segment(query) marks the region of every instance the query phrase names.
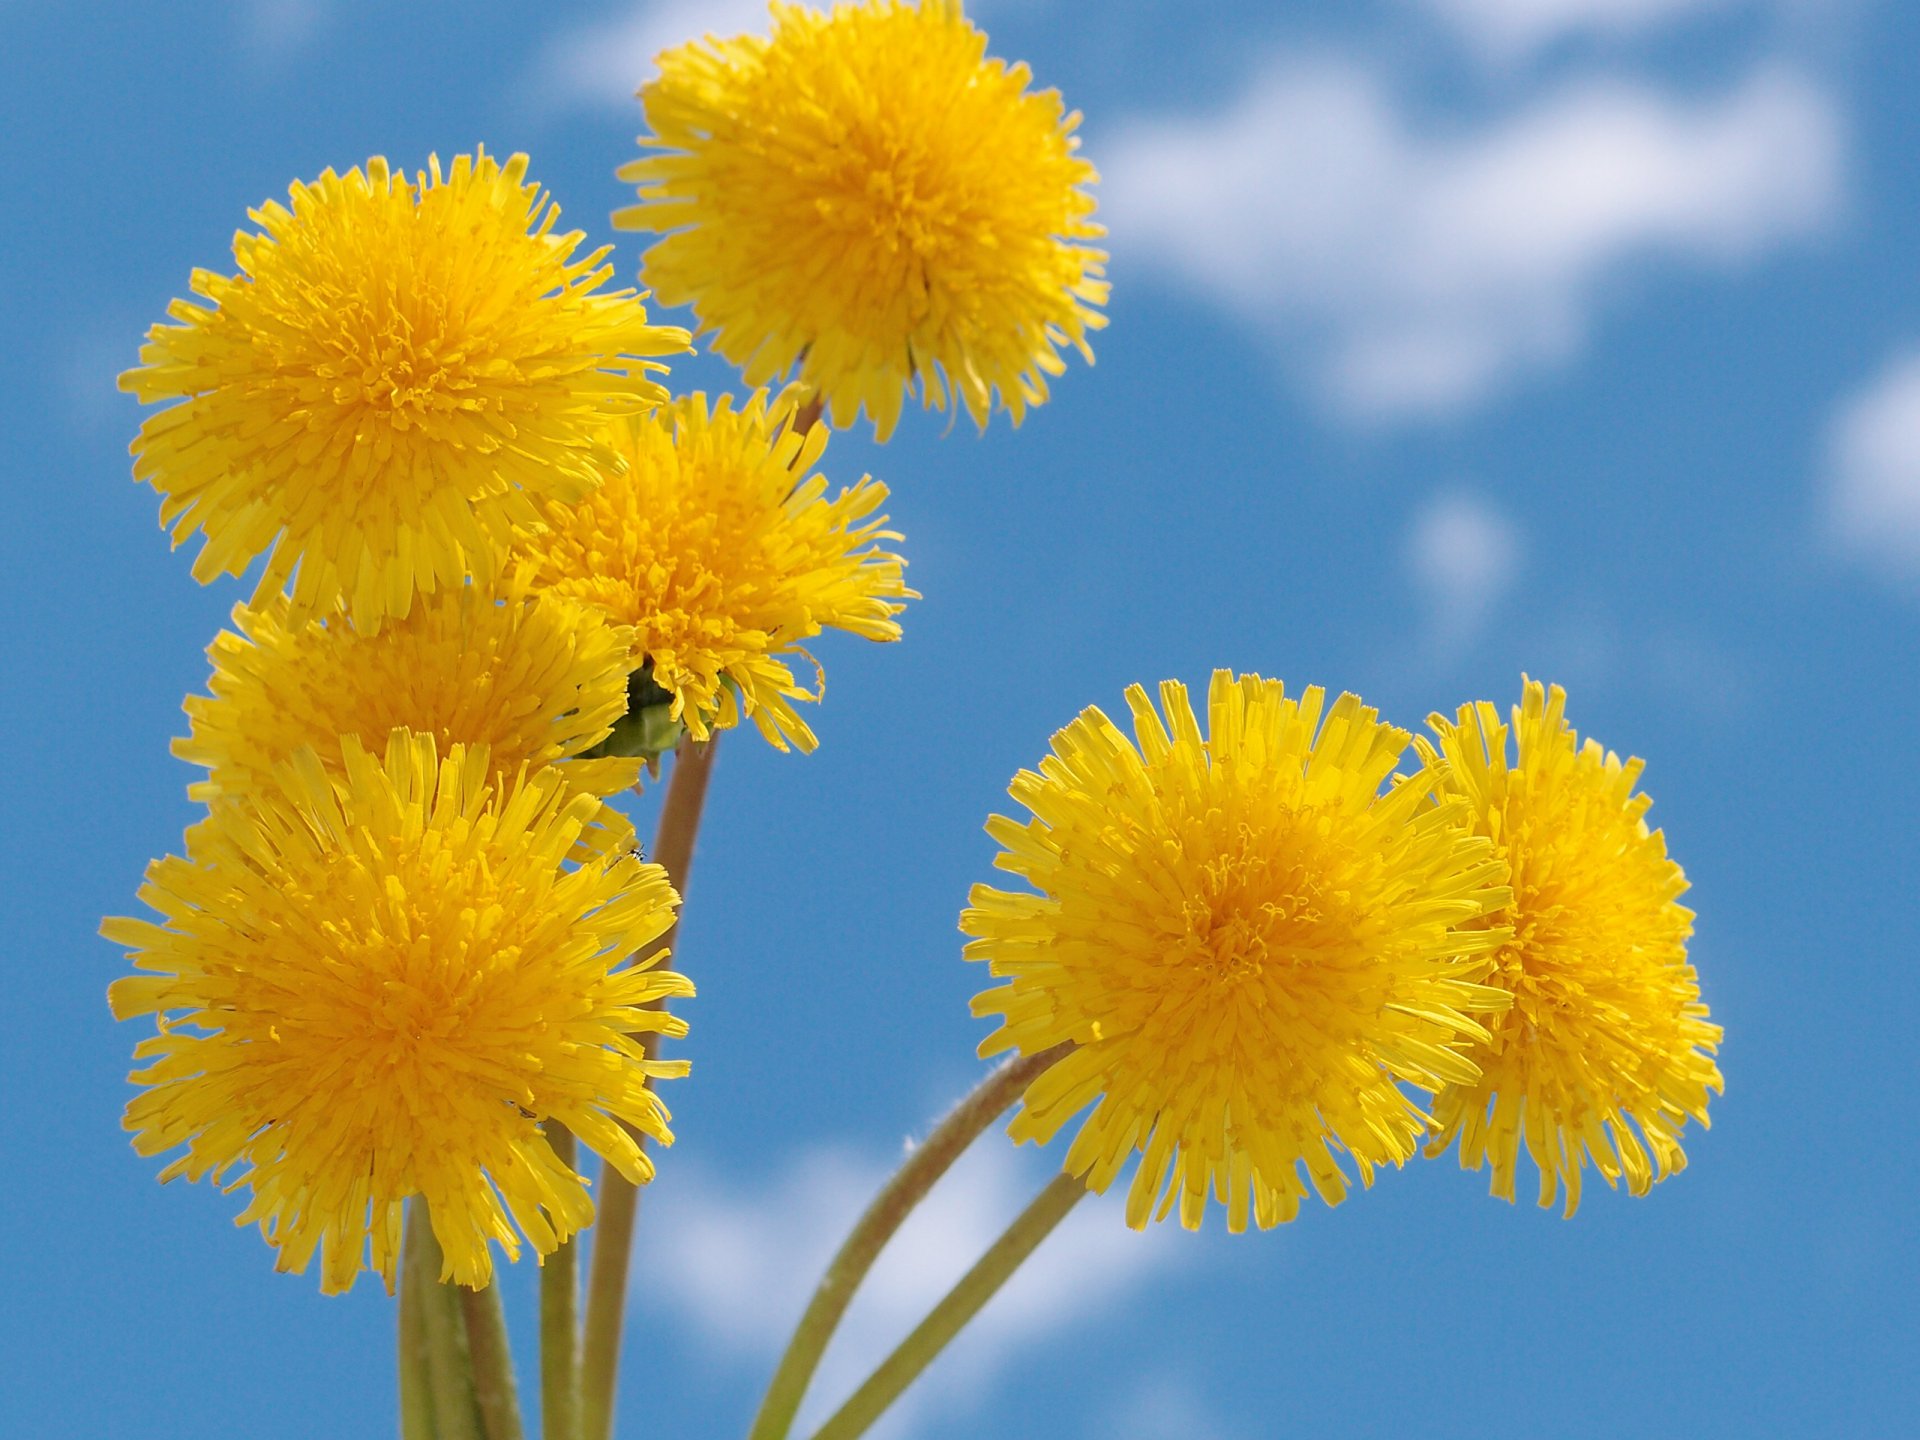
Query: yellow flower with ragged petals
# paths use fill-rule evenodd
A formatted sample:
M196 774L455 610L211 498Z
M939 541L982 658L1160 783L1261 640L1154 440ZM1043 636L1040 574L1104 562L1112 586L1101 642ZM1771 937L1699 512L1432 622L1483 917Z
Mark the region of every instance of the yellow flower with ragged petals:
M1032 819L992 818L997 865L1030 883L1034 894L976 886L961 921L970 957L1007 982L975 998L974 1013L1002 1018L980 1052L1034 1055L1069 1041L1074 1047L1029 1084L1011 1134L1043 1143L1091 1105L1064 1162L1096 1192L1108 1189L1134 1151L1142 1155L1127 1197L1130 1225L1178 1208L1183 1224L1197 1229L1212 1193L1234 1231L1291 1220L1307 1192L1299 1170L1330 1205L1345 1197L1344 1150L1367 1185L1378 1167L1413 1157L1429 1120L1399 1087L1471 1082L1477 1071L1462 1053L1508 997L1481 983L1504 933L1485 922L1508 898L1490 841L1462 832L1458 807L1428 808L1425 782L1401 779L1380 793L1409 739L1348 693L1328 707L1318 687L1290 700L1279 682L1215 672L1204 736L1181 684L1159 687L1165 725L1140 686L1128 691L1136 741L1093 708L1056 735L1038 773L1021 772L1009 792Z
M364 748L381 749L396 728L430 735L443 755L454 745L486 746L502 785L522 767L554 766L569 793L609 798L638 782L643 760L585 756L626 712L633 634L596 611L555 595L497 598L477 587L465 586L420 600L407 616L367 636L338 611L326 621L291 625L284 596L233 611L235 630L221 632L207 652L213 668L208 695L186 699L191 734L174 742L173 754L210 772L189 794L200 800L261 789L298 751L311 748L330 772L342 774L342 741L350 737ZM588 834L590 842L631 846L631 825L607 806Z
M686 1062L648 1059L643 1036L685 1034L685 1023L656 1007L693 989L651 948L671 927L678 900L661 867L606 853L575 869L562 866L599 806L542 770L497 789L485 748L436 753L430 738L397 734L379 760L349 740L339 779L305 751L266 790L215 799L208 819L187 833L186 855L154 862L140 895L160 920L108 919L101 933L127 948L139 974L116 981L108 994L116 1017L155 1016L159 1033L140 1043L125 1123L142 1155L186 1147L162 1172L251 1192L241 1223L257 1222L284 1270L302 1273L318 1252L325 1292L346 1292L366 1267L393 1286L405 1200L424 1197L452 1280L479 1288L492 1276L491 1240L516 1259L522 1234L544 1256L593 1219L585 1180L556 1156L542 1127L559 1122L635 1184L653 1173L630 1129L668 1145L667 1115L649 1081L686 1073Z
M640 203L615 215L616 226L664 234L644 258L643 279L667 305L690 303L719 353L743 367L749 386L778 381L797 365L799 381L823 397L833 424L850 427L863 406L883 441L894 429L906 390L918 385L924 403L945 410L951 395L982 427L997 404L1018 421L1065 368L1060 349L1070 343L1091 361L1088 334L1105 324L1104 252L1086 243L1105 232L1092 221L1094 168L1077 154L1078 113L1067 114L1057 91L1029 92L1029 68L986 58L986 37L965 18L956 0L865 0L823 11L774 2L771 35L696 41L661 55L659 76L642 87L650 154L621 168L620 178L637 183Z
M897 616L916 593L904 586L901 558L883 545L901 538L878 512L888 489L868 476L828 499L826 479L810 472L828 443L824 425L795 434L793 393L772 402L758 391L739 409L727 395L710 408L702 393L678 400L653 414L619 421L609 439L622 462L591 495L573 505L549 505L543 526L520 535L516 575L523 584L588 603L635 632L635 664L646 662L653 682L671 697L672 714L699 741L750 716L769 742L810 752L818 742L794 704L820 698L796 679L788 660L807 657L800 645L830 627L882 642L900 638Z
M1510 731L1489 702L1461 707L1455 719L1429 718L1437 741L1417 740L1422 752L1436 761L1436 798L1494 844L1511 871L1512 903L1489 921L1509 931L1488 981L1513 995L1512 1005L1469 1052L1481 1074L1447 1086L1434 1099L1435 1155L1457 1142L1463 1168L1491 1168L1493 1193L1514 1200L1518 1154L1522 1144L1540 1172L1539 1204L1550 1207L1564 1188L1566 1214L1575 1213L1585 1164L1637 1195L1687 1163L1678 1139L1689 1117L1708 1125L1708 1095L1724 1088L1713 1058L1723 1030L1710 1022L1686 949L1694 916L1678 902L1688 881L1644 819L1651 801L1635 790L1643 766L1578 738L1565 719L1565 693L1527 679Z
M488 572L514 521L532 518L539 500L583 495L609 458L597 439L608 414L642 409L666 398L648 358L685 350L686 331L651 325L635 292L599 290L612 273L603 248L577 257L580 233L553 234L558 211L527 177L524 154L501 164L483 152L405 179L376 156L365 167L293 185L288 206L270 202L249 214L261 231L235 235L236 275L194 271L195 301L175 301L120 384L146 402L179 402L148 418L133 446L135 473L162 494L161 520L178 544L198 530L206 539L193 571L203 583L267 555L255 603L291 584L295 619L317 618L342 600L363 630L408 613L416 597Z

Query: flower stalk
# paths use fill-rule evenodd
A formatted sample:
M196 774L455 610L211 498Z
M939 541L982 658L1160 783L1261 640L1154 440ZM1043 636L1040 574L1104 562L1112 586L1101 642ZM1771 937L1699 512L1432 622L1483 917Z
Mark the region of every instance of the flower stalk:
M614 1401L634 1229L638 1206L638 1188L610 1167L603 1167L589 1274L581 1354L579 1434L582 1440L611 1440ZM666 872L685 904L686 885L717 743L685 740L677 747L657 829L653 858ZM655 1058L658 1035L648 1031L642 1040L648 1060ZM672 945L677 935L677 923L657 941L655 949ZM644 1145L646 1136L635 1134L635 1140Z
M579 1253L573 1239L563 1242L543 1263L540 1276L540 1315L542 1440L578 1440L580 1381L579 1285ZM548 1137L558 1162L570 1168L576 1164L577 1144L572 1134L556 1122L548 1125Z
M828 1266L780 1360L750 1432L749 1440L784 1440L817 1367L854 1294L884 1248L915 1207L973 1141L1016 1101L1031 1081L1072 1047L1063 1045L1036 1055L1012 1058L996 1068L937 1125L878 1192Z
M491 1283L481 1288L457 1287L460 1308L466 1331L474 1379L474 1393L485 1440L524 1440L503 1309L497 1285Z
M441 1282L444 1257L423 1198L415 1197L408 1203L404 1244L404 1287L415 1293L426 1372L427 1401L415 1403L410 1412L416 1417L421 1409L430 1409L432 1420L427 1440L482 1440L466 1331L460 1315L456 1286Z
M816 1433L813 1440L851 1440L863 1434L927 1367L1089 1192L1083 1180L1070 1174L1057 1174L932 1311Z
M399 1403L402 1440L437 1440L432 1387L431 1356L428 1340L425 1286L434 1283L431 1276L422 1283L417 1253L417 1231L422 1222L420 1200L408 1205L402 1246L404 1250L398 1306L398 1357Z

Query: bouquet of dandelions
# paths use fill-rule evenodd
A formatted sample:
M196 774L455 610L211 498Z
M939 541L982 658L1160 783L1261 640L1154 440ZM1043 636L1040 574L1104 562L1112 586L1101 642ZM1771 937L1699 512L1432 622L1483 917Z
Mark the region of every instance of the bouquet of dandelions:
M256 591L209 650L213 674L174 753L207 772L190 792L207 810L139 893L159 918L105 923L137 971L110 988L116 1017L152 1017L125 1122L142 1154L179 1151L163 1171L238 1189L280 1266L342 1293L367 1269L399 1291L400 1429L407 1440L510 1440L523 1430L492 1266L530 1246L541 1263L539 1407L547 1440L608 1440L637 1191L671 1132L655 1086L689 1069L659 1049L688 1030L669 1006L694 986L665 965L718 735L748 718L775 747L811 750L801 644L829 627L890 641L911 592L872 478L833 492L817 472L830 429L866 415L885 440L912 389L927 406L1022 417L1102 322L1106 289L1074 114L997 59L953 0L866 0L822 13L774 3L770 36L694 42L660 57L623 228L657 233L641 277L744 369L745 397L670 396L658 378L689 334L655 325L528 178L525 157L462 156L409 177L377 159L253 210L230 276L199 270L122 384L158 410L132 447L176 541L201 534L200 581L265 561ZM1523 1140L1545 1203L1577 1204L1584 1165L1638 1193L1685 1163L1678 1137L1722 1083L1693 968L1682 872L1645 822L1638 767L1573 734L1560 691L1527 681L1510 727L1484 702L1412 740L1358 700L1217 672L1203 729L1181 685L1127 693L1133 736L1089 707L1009 792L1028 817L987 822L1022 890L976 887L959 925L998 983L972 1008L999 1021L981 1054L1012 1053L907 1158L855 1224L799 1321L754 1422L750 1440L782 1440L851 1294L906 1215L972 1140L1010 1109L1015 1140L1045 1142L1084 1112L1059 1174L816 1435L860 1435L1086 1193L1110 1188L1136 1153L1125 1219L1200 1225L1212 1197L1232 1232L1291 1220L1310 1188L1331 1204L1383 1166L1452 1147L1510 1200ZM671 769L650 859L610 799L665 759ZM601 1159L591 1195L581 1149Z

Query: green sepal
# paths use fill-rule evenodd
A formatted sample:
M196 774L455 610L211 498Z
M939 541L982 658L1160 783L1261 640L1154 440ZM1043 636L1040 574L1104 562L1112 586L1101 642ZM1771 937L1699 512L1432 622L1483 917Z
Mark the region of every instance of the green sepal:
M608 736L585 753L586 758L623 757L645 759L651 769L657 767L660 757L674 749L685 733L685 726L672 716L672 694L655 682L649 661L628 676L628 710L613 726Z

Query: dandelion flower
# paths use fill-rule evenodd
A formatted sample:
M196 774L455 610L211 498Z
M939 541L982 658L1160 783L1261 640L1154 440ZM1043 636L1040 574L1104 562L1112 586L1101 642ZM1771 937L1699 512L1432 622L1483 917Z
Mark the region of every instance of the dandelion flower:
M749 715L771 744L811 751L817 740L793 704L820 698L796 679L787 660L806 656L800 644L830 627L880 641L899 639L901 602L916 595L903 584L901 558L881 545L901 538L877 511L889 492L868 476L828 500L823 476L808 473L823 454L828 432L816 425L803 437L792 430L793 394L772 403L759 391L740 409L725 395L710 409L703 394L679 400L653 414L618 421L613 439L621 464L582 502L548 506L545 527L521 536L519 576L525 583L588 603L635 631L636 659L649 665L652 682L671 696L672 714L699 741Z
M1032 819L991 818L987 830L1003 848L996 865L1025 879L1038 894L976 886L961 921L967 953L1008 983L975 997L974 1013L1002 1017L981 1053L1074 1047L1029 1085L1010 1133L1043 1144L1090 1104L1064 1165L1096 1192L1108 1189L1133 1151L1143 1155L1127 1195L1129 1225L1178 1209L1183 1225L1198 1228L1211 1190L1234 1231L1291 1220L1310 1184L1330 1205L1345 1197L1344 1149L1366 1185L1377 1167L1412 1157L1429 1122L1396 1081L1431 1090L1476 1074L1459 1050L1486 1033L1477 1017L1506 999L1478 982L1503 934L1482 924L1507 898L1490 841L1464 834L1455 811L1426 807L1424 785L1402 779L1380 792L1409 738L1348 693L1327 708L1317 686L1290 700L1279 683L1220 671L1212 677L1205 738L1181 684L1159 687L1165 726L1140 686L1127 692L1138 745L1095 708L1054 736L1053 753L1009 788Z
M596 808L545 771L497 788L485 749L455 747L437 761L431 738L395 735L379 760L349 740L338 779L308 751L279 773L276 786L241 799L222 796L187 838L186 855L156 861L140 894L161 920L108 919L101 933L127 949L139 974L116 981L108 995L117 1018L154 1015L159 1033L139 1044L126 1125L142 1155L186 1147L162 1172L251 1192L239 1223L258 1223L284 1271L303 1272L318 1251L325 1292L348 1291L364 1266L393 1284L404 1201L422 1195L446 1257L445 1277L478 1288L492 1275L491 1239L516 1259L522 1235L543 1256L593 1219L585 1180L551 1150L543 1125L561 1123L637 1184L653 1172L627 1127L668 1144L667 1114L647 1081L686 1073L686 1062L648 1060L639 1032L684 1035L684 1022L653 1006L692 987L647 949L670 928L677 899L662 870L626 854L567 869L561 864Z
M465 585L420 601L405 618L366 636L338 612L325 622L290 623L284 596L234 611L235 630L221 633L209 649L211 694L186 700L191 733L173 744L176 756L211 772L191 793L197 800L258 790L301 749L311 748L330 772L342 774L342 740L351 737L364 748L384 749L389 733L402 728L434 737L443 755L455 744L487 747L502 785L522 767L555 766L569 793L606 798L636 783L643 763L638 759L579 758L607 735L626 708L632 634L595 611L554 595L498 600ZM589 836L617 844L632 837L627 821L609 807Z
M162 494L161 520L178 544L198 530L206 539L193 571L203 583L267 555L255 600L291 584L296 620L324 614L342 596L362 629L408 613L414 597L483 572L514 521L532 517L537 499L582 495L608 460L596 439L606 414L641 409L665 398L647 358L686 349L686 332L650 325L635 293L598 291L612 271L603 248L577 258L580 233L553 234L558 211L527 177L523 154L501 164L483 152L407 179L376 157L365 168L292 185L289 206L269 202L249 215L261 231L235 235L236 275L195 270L191 287L201 301L176 301L120 384L145 402L178 402L148 418L133 446L135 473Z
M1723 1031L1711 1022L1686 952L1693 914L1677 902L1688 881L1644 819L1651 800L1634 790L1644 766L1579 740L1564 718L1565 692L1526 679L1522 704L1513 708L1515 750L1493 704L1462 706L1455 720L1430 717L1438 743L1417 742L1424 755L1445 758L1435 795L1450 808L1464 801L1471 832L1492 839L1511 871L1512 902L1489 921L1510 935L1497 950L1490 980L1514 1000L1470 1053L1481 1075L1446 1086L1435 1098L1433 1154L1458 1142L1462 1166L1491 1168L1493 1193L1514 1200L1517 1155L1522 1140L1540 1175L1539 1204L1550 1207L1564 1185L1566 1214L1576 1210L1586 1161L1612 1186L1622 1179L1636 1196L1686 1163L1678 1138L1689 1116L1706 1127L1708 1094L1724 1087L1712 1057Z
M760 386L799 366L799 380L823 397L834 425L850 426L863 405L882 441L893 431L907 387L920 386L923 403L945 410L949 391L981 426L998 403L1018 422L1065 366L1059 349L1070 343L1091 361L1088 334L1104 325L1104 252L1085 243L1105 232L1090 220L1095 169L1077 154L1078 113L1067 114L1057 91L1030 92L1028 67L985 58L986 37L964 17L956 0L868 0L822 12L775 1L772 36L698 40L659 56L660 75L641 90L651 154L622 167L619 178L637 183L640 203L615 215L616 227L664 234L645 256L643 278L667 305L691 303L715 347Z

